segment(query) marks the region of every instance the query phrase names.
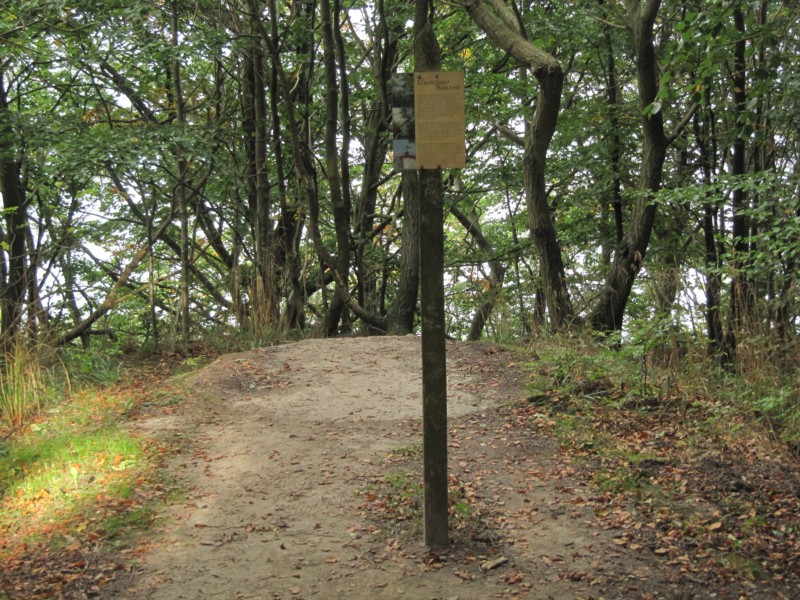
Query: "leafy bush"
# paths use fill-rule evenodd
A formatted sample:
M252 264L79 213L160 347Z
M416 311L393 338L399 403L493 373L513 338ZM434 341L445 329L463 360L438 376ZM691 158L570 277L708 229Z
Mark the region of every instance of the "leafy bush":
M87 385L110 385L116 383L120 377L122 366L119 356L119 351L111 349L88 350L71 348L65 348L61 354L64 366L73 383Z

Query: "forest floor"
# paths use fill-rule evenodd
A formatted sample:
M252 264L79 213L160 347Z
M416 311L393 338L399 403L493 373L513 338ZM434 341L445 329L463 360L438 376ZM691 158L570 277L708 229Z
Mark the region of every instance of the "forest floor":
M624 410L590 402L597 390L586 389L579 402L555 392L532 395L527 380L538 375L522 368L515 352L486 344L448 342L448 384L451 544L438 553L424 548L421 532L421 386L419 337L407 336L309 340L223 356L181 381L185 401L155 405L137 414L131 424L138 434L170 448L165 465L183 493L160 508L149 531L118 555L95 561L106 565L104 583L62 596L131 599L358 599L619 598L797 598L800 588L800 468L769 436L744 434L731 417L696 399L669 410Z

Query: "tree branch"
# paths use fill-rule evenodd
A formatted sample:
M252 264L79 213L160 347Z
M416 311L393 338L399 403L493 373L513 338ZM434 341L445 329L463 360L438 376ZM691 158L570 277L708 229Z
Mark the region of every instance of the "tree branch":
M504 17L500 16L493 10L487 9L487 3L493 8L497 8L499 0L466 0L463 5L472 18L500 48L507 52L522 64L530 67L535 73L543 71L548 72L561 69L559 63L552 55L530 43L522 37L512 13L503 5L508 14ZM512 26L507 19L511 19Z
M525 141L524 137L518 134L506 126L496 123L492 123L493 126L501 135L521 148L525 148Z
M134 256L115 282L102 304L95 309L86 319L58 338L54 342L54 346L61 346L81 336L98 320L110 310L119 304L124 298L119 296L120 289L124 286L134 271L149 253L149 245L145 245ZM171 213L161 224L155 234L153 239L158 239L164 234L171 223L173 214Z
M671 133L667 137L667 143L672 144L683 132L700 106L697 102L693 104L686 113L678 124L673 129Z

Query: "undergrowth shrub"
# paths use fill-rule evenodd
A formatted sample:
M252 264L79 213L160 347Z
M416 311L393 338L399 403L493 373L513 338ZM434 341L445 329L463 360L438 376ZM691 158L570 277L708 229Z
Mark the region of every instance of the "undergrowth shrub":
M122 370L121 351L113 346L94 349L82 349L67 347L60 352L61 360L73 383L77 385L112 385L119 380Z
M796 450L800 450L800 356L795 349L780 344L769 335L753 337L737 345L736 370L733 379L732 392L735 399L772 427L778 436Z
M628 340L622 341L612 336L601 341L586 335L569 334L549 336L547 340L536 338L534 354L540 359L533 364L537 374L532 383L533 391L555 391L560 394L621 406L650 406L669 395L663 390L668 379L665 369L650 367L646 357L646 350L642 345Z
M673 411L683 414L698 402L710 406L727 406L741 414L749 414L754 427L763 423L793 449L800 452L800 356L795 349L789 351L769 335L743 337L737 348L737 359L733 365L727 364L719 354L712 353L704 336L693 336L689 331L679 331L654 321L632 323L624 336L599 339L576 334L541 335L532 340L526 352L534 359L527 365L531 373L530 390L533 398L549 404L569 406L580 400L584 411L603 404L627 409Z

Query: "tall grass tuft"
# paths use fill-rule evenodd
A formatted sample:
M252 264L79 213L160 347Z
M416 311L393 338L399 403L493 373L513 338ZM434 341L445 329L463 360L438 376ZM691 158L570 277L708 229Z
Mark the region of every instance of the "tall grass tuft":
M13 430L18 429L24 425L30 417L39 411L54 389L55 385L52 372L41 363L39 355L35 351L20 344L15 349L4 356L0 368L0 422L7 428Z
M796 452L800 451L800 382L800 352L797 345L789 344L771 334L745 336L737 345L736 358L736 373L739 386L739 398L747 403L754 412L764 418L785 443Z

